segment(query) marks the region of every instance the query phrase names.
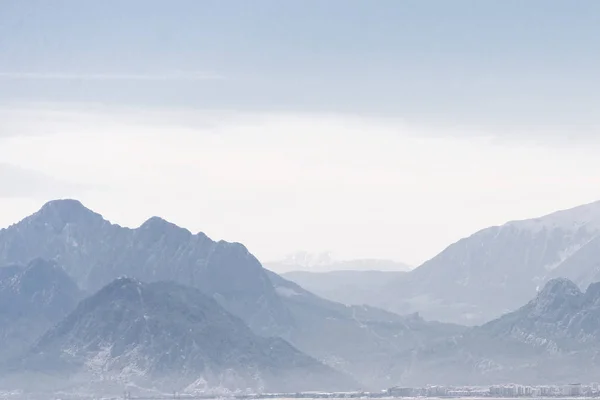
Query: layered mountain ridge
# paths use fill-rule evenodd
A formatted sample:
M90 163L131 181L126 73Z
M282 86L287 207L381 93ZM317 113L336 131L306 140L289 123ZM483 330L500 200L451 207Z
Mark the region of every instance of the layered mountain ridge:
M378 297L382 290L391 282L403 277L407 273L403 271L359 270L337 270L335 271L318 272L306 271L294 271L281 274L282 277L294 282L313 293L321 297L344 304L355 305L368 304Z
M47 203L35 214L0 232L0 262L8 263L38 257L44 257L59 263L75 282L90 293L124 275L148 284L170 281L193 287L216 301L228 311L239 317L256 333L265 337L276 336L290 343L304 353L335 369L352 376L365 388L379 389L393 385L405 371L405 360L395 358L399 353L415 346L424 346L442 337L462 331L461 327L431 323L415 317L403 317L370 307L349 307L322 299L262 268L261 264L241 244L211 241L204 233L195 234L157 217L151 218L136 229L124 228L106 221L101 215L86 209L80 202L73 200L60 200ZM345 389L357 389L354 384ZM349 338L341 341L340 336Z
M444 384L492 384L513 382L527 384L568 383L574 381L593 381L600 371L600 283L594 283L583 293L574 282L562 278L557 278L549 281L535 298L520 308L488 323L471 329L460 335L418 352L406 380L415 384L423 382L423 372L428 370L428 382Z
M13 379L32 373L44 374L53 378L55 382L67 382L72 386L83 386L101 383L106 388L124 383L164 390L183 390L190 392L212 388L222 388L253 391L334 390L352 385L351 380L297 350L281 339L256 336L241 320L224 310L219 304L196 289L168 282L143 283L131 278L119 278L79 304L77 308L41 338L22 359Z
M47 203L37 212L18 223L0 231L0 264L26 263L35 256L58 262L83 290L93 292L118 277L124 275L147 282L171 280L198 288L205 293L218 299L228 310L241 317L255 330L273 333L284 331L292 323L261 265L241 243L215 242L203 233L195 234L157 217L152 217L136 229L125 228L107 221L102 216L87 209L78 200L55 200Z
M350 306L323 299L274 273L269 273L270 277L277 291L296 320L301 321L289 336L290 343L316 357L332 367L352 375L372 389L386 388L395 385L402 380L410 366L410 357L406 353L416 349L430 346L440 340L462 333L466 329L462 326L426 321L417 315L401 316L369 306Z
M217 388L264 390L358 389L380 389L396 385L446 384L543 383L590 379L600 371L600 284L593 283L598 273L596 260L600 260L596 203L529 221L512 222L481 231L454 244L416 270L402 274L393 282L379 288L379 304L395 311L417 311L429 318L440 314L442 320L490 321L474 328L428 321L416 313L404 316L369 305L346 305L320 297L266 269L240 243L216 242L154 216L136 229L119 227L73 200L50 201L37 213L0 232L0 276L0 335L15 346L5 346L0 353L0 366L12 373L1 375L0 385L35 381L42 386L78 387L86 383L117 388L130 384L162 390L185 390L191 393ZM95 294L76 305L83 296L77 285Z
M368 303L399 313L418 311L430 319L473 325L483 323L516 309L531 298L549 280L556 277L567 277L583 288L600 279L600 201L529 220L508 222L504 225L484 229L449 246L436 256L419 267L392 282L382 291L377 299L371 299Z

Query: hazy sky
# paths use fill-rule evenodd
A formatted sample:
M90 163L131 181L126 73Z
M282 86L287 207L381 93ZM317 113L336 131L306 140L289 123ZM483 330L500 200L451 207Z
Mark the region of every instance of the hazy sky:
M478 229L600 199L600 1L490 1L280 1L154 1L49 1L0 0L0 227L17 221L51 198L75 197L114 222L134 227L153 214L215 238L243 242L264 262L298 250L331 251L340 258L391 258L417 265L454 241Z

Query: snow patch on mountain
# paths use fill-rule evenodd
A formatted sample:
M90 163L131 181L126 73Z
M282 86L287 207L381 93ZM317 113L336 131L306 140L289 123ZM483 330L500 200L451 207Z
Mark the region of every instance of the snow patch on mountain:
M558 267L565 261L576 253L582 248L593 240L598 236L591 236L582 242L580 243L576 243L558 252L558 260L552 263L545 265L544 268L545 270L550 271L554 270Z
M573 232L582 228L591 233L600 232L600 201L595 202L579 206L571 209L558 211L539 218L517 221L510 221L503 226L509 226L524 230L528 230L537 233L544 230L560 229L564 231Z

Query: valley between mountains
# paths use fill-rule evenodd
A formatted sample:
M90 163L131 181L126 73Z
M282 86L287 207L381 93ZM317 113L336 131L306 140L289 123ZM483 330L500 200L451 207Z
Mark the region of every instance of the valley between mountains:
M595 282L600 280L600 202L531 220L514 222L481 231L454 244L418 268L395 275L387 282L376 279L377 290L364 290L355 305L352 298L337 299L321 283L321 297L294 281L291 272L282 276L266 269L242 244L211 240L205 233L193 233L155 216L134 229L117 226L75 200L52 200L38 211L0 232L0 388L8 390L25 386L31 391L83 390L121 393L125 386L151 392L274 391L383 389L394 385L570 382L600 374L600 290Z

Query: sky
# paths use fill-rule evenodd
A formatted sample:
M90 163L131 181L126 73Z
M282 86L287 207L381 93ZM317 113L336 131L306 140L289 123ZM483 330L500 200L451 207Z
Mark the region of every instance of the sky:
M337 258L385 258L418 265L453 242L483 228L600 200L600 115L600 2L539 0L455 1L281 1L109 0L98 2L71 0L0 0L0 226L8 226L36 210L49 199L70 197L78 199L113 222L135 227L154 214L215 239L243 242L261 261L273 261L299 250L312 252L331 251Z

